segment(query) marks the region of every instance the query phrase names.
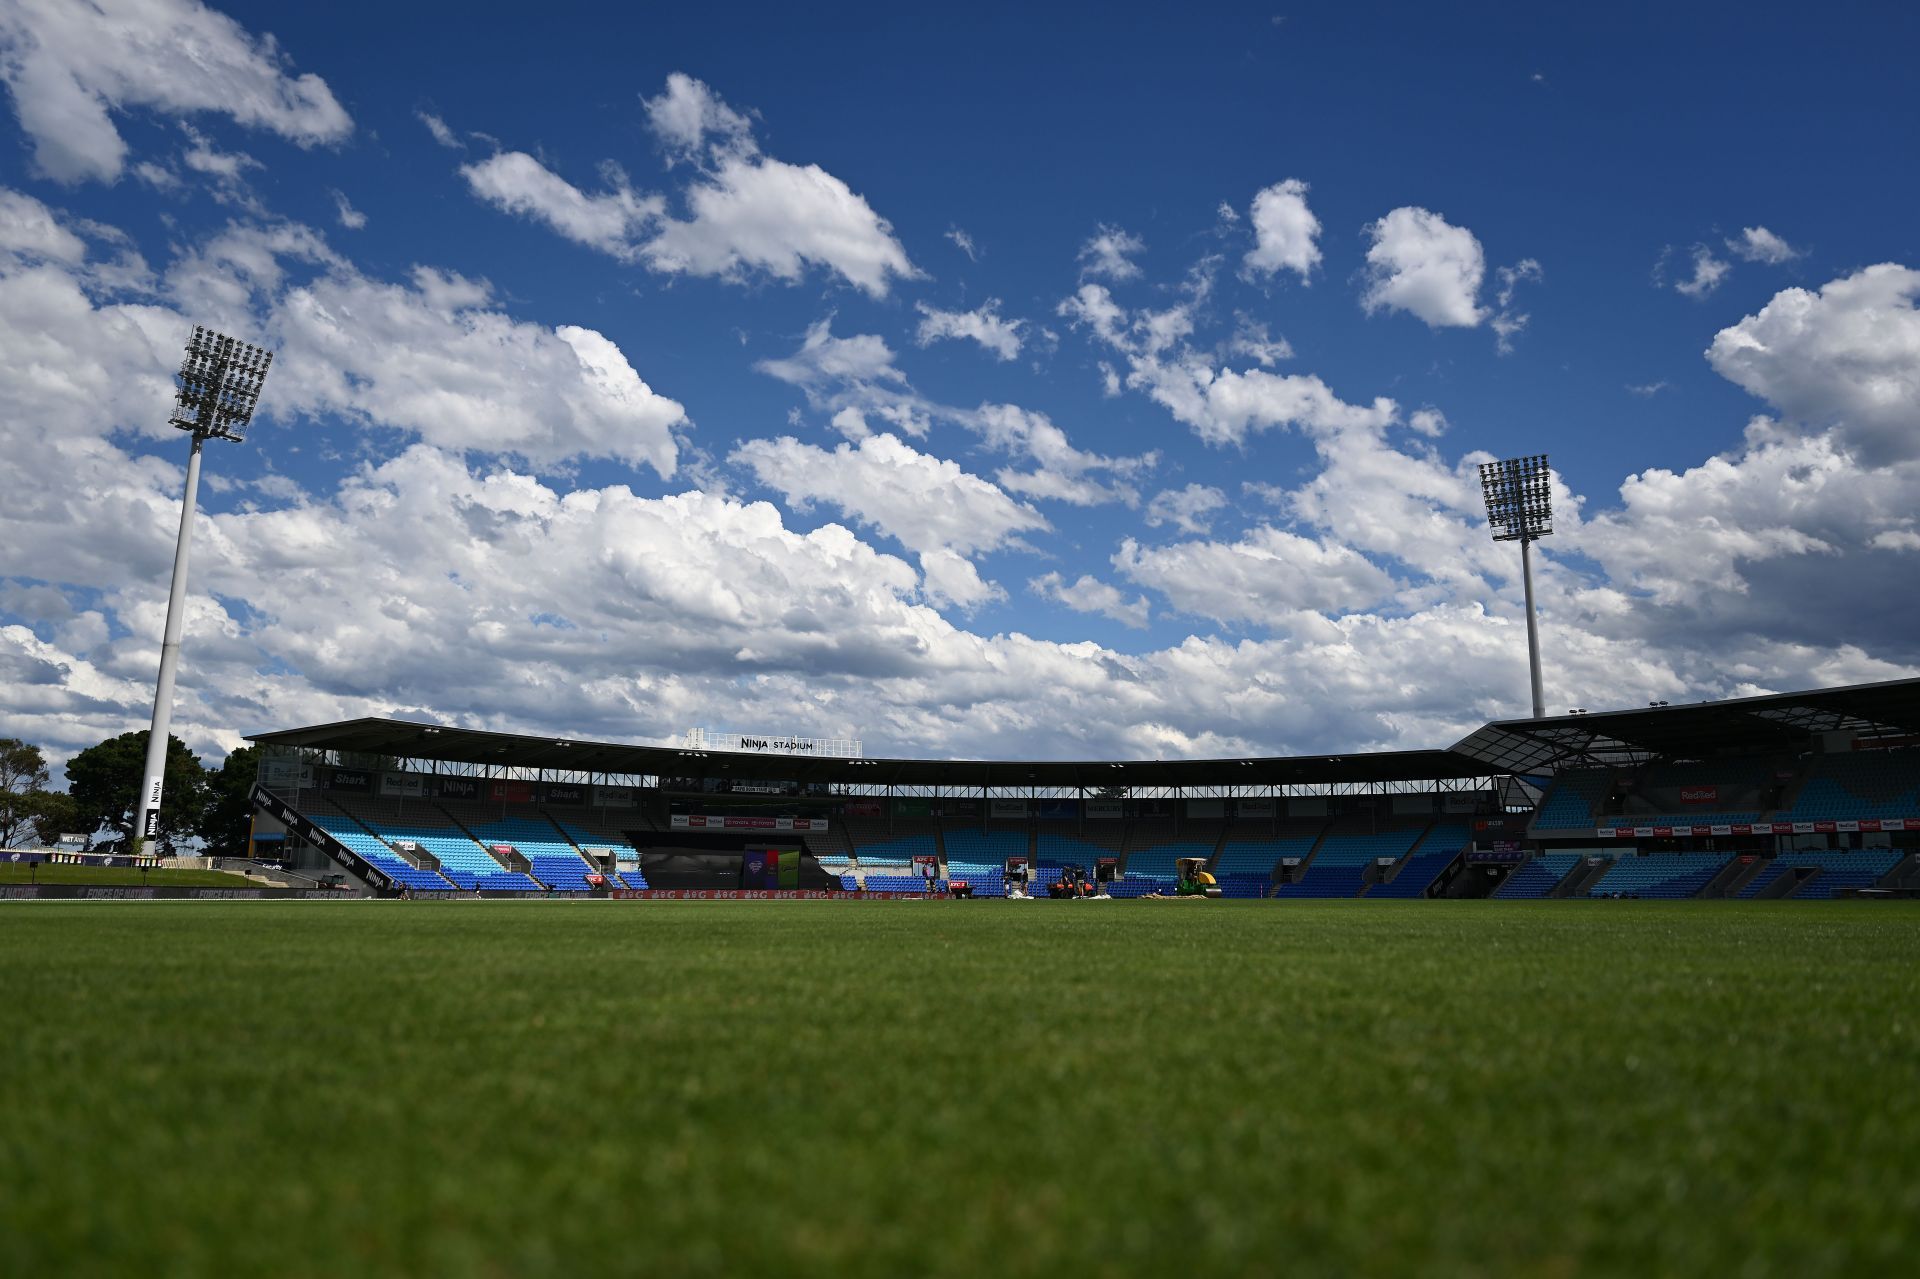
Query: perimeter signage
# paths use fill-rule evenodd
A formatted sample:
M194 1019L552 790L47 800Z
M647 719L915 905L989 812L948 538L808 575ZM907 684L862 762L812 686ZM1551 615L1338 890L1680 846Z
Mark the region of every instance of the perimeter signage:
M1602 837L1620 838L1661 838L1679 836L1799 834L1868 833L1920 831L1920 818L1871 819L1700 824L1618 825L1598 828Z
M829 823L823 818L802 818L780 817L773 818L676 814L671 817L671 829L713 830L796 831L826 831Z

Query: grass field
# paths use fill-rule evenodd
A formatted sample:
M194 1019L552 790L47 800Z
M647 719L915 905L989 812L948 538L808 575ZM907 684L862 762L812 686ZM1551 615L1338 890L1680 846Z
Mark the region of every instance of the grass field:
M32 866L22 863L0 862L0 884L73 884L122 886L235 887L254 887L258 885L242 876L216 871L155 869L144 873L138 869L44 863Z
M1920 908L1876 903L1222 903L1194 906L968 903L23 903L0 907L0 1065L11 1097L0 1133L0 1274L91 1273L918 1274L1847 1275L1909 1273L1920 1239Z

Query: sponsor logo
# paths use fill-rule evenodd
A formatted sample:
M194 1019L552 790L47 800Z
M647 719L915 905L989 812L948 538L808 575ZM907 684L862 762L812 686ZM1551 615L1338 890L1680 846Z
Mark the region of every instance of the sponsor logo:
M1682 803L1695 804L1710 804L1719 802L1719 790L1717 785L1682 787L1679 791L1679 797Z

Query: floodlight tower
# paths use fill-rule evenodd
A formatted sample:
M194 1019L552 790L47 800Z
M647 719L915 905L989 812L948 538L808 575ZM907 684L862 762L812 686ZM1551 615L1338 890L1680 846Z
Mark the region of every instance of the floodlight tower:
M1518 541L1521 546L1533 715L1536 719L1544 716L1543 687L1530 556L1530 543L1552 534L1551 473L1546 455L1535 455L1482 464L1479 473L1493 541Z
M169 425L191 433L192 440L142 786L139 799L141 813L135 836L135 853L142 853L158 834L168 740L183 623L190 543L204 443L212 437L240 443L252 417L273 353L198 325L194 326L178 376L177 403Z

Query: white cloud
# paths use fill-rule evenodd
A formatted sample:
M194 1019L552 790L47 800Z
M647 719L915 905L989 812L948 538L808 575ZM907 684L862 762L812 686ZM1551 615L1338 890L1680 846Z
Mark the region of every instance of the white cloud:
M338 221L342 227L351 230L364 229L368 220L365 213L355 208L344 193L336 189L331 192L335 204Z
M672 155L694 162L700 174L682 194L691 217L664 219L642 250L653 270L740 280L759 272L793 283L811 267L827 268L872 297L886 296L892 280L920 277L886 221L842 180L816 165L794 165L760 155L751 135L749 118L726 105L701 82L675 72L662 96L646 101L651 124Z
M78 265L86 255L86 242L59 223L50 210L38 200L19 192L0 188L0 253L30 260L50 260L70 265Z
M696 173L680 193L689 217L674 217L664 196L634 191L617 165L603 165L604 192L588 194L524 151L507 151L461 169L475 195L500 208L541 221L569 239L664 274L683 274L743 281L761 273L792 284L813 267L825 268L874 298L886 296L894 279L920 278L889 225L841 179L814 165L793 165L759 154L747 116L727 106L702 82L674 72L663 95L645 100L650 122L675 162L690 161Z
M644 248L645 259L653 270L742 280L759 271L788 282L798 282L809 266L824 266L872 297L886 296L893 278L920 278L887 222L841 180L815 165L797 166L770 159L729 157L685 193L692 216L686 220L666 219Z
M1162 593L1179 611L1225 623L1268 624L1305 613L1348 612L1369 608L1392 595L1395 586L1391 577L1349 547L1264 526L1249 530L1235 543L1191 541L1147 548L1127 538L1113 557L1114 567L1127 579Z
M1418 207L1398 207L1365 229L1372 242L1367 255L1367 282L1361 301L1368 312L1385 309L1406 311L1433 327L1474 327L1488 316L1476 301L1486 268L1481 245L1468 229L1449 224L1443 216Z
M1710 249L1704 245L1696 245L1692 251L1692 262L1693 272L1690 278L1675 283L1674 288L1683 295L1697 299L1703 298L1710 294L1719 286L1731 269L1729 262L1714 257Z
M935 419L950 422L978 434L988 447L1034 464L1032 470L1001 469L995 477L1003 488L1029 498L1059 500L1082 506L1115 501L1133 504L1139 496L1127 479L1156 465L1156 456L1110 457L1079 450L1046 415L1013 405L988 403L971 410L932 402L914 391L894 362L893 352L878 335L832 336L829 318L810 327L800 349L789 357L759 361L757 369L803 389L813 407L831 414L834 428L855 441L871 433L867 418L876 417L911 436L924 437Z
M1518 312L1512 304L1518 285L1525 282L1538 283L1544 276L1538 260L1527 258L1513 265L1498 268L1496 274L1499 284L1496 300L1497 310L1490 322L1496 336L1498 354L1510 354L1513 350L1512 339L1528 325L1531 316Z
M915 337L920 346L925 347L940 339L972 339L1003 361L1013 360L1021 350L1024 321L1003 319L998 313L999 299L988 299L981 307L965 312L944 311L923 302L915 304L922 317Z
M1764 227L1746 227L1737 239L1730 238L1725 241L1726 247L1736 256L1748 261L1771 265L1778 265L1797 257L1801 254L1779 236Z
M1226 347L1229 354L1250 358L1263 367L1269 368L1282 361L1292 359L1295 351L1285 338L1272 338L1266 325L1243 314L1238 316L1235 334Z
M996 584L984 580L972 562L956 552L943 548L920 553L918 560L921 571L923 596L936 606L947 605L969 612L988 602L1006 600L1006 592Z
M424 111L417 111L416 116L427 129L437 144L448 149L464 149L464 144L452 128L439 115Z
M1378 428L1398 419L1398 407L1390 398L1378 397L1370 407L1344 403L1315 375L1278 375L1259 369L1242 372L1218 369L1211 357L1185 343L1192 330L1192 309L1184 306L1129 315L1102 285L1086 284L1059 305L1058 312L1128 358L1127 387L1144 391L1211 445L1242 444L1252 431L1295 425L1314 432Z
M33 143L36 168L56 181L113 180L123 171L128 149L109 113L143 108L174 116L204 113L224 114L242 125L270 130L304 147L343 140L352 130L351 120L318 75L290 75L287 60L271 37L254 37L233 20L193 0L14 0L0 11L0 77L10 89L18 122Z
M665 203L660 197L635 193L617 172L609 172L610 190L592 196L560 177L535 158L523 152L503 152L476 163L462 166L461 173L475 195L506 211L540 221L570 240L630 262L640 256L642 238L661 218Z
M1210 533L1210 514L1226 506L1226 497L1219 489L1196 483L1190 483L1183 488L1164 490L1155 496L1146 508L1145 521L1150 528L1170 523L1186 533L1198 536Z
M945 234L945 238L952 242L971 261L977 262L980 255L975 242L968 232L957 226L953 226Z
M1249 213L1256 237L1256 246L1243 258L1243 271L1249 275L1273 276L1283 269L1293 271L1305 283L1322 258L1316 239L1322 227L1305 202L1308 184L1297 179L1288 179L1265 188L1255 196Z
M538 464L580 456L609 457L650 466L665 477L674 473L677 451L671 431L686 420L683 406L652 391L614 344L594 330L567 325L552 328L514 320L496 308L486 286L460 277L417 268L410 286L382 283L342 271L290 291L275 306L272 327L282 349L274 369L276 412L348 413L410 432L441 447L518 455Z
M1101 278L1121 282L1138 277L1142 271L1130 258L1146 249L1141 239L1116 226L1102 224L1082 246L1079 252L1081 278Z
M1669 388L1670 384L1665 378L1650 383L1640 384L1628 384L1624 387L1629 393L1644 398L1650 398Z
M677 71L669 75L662 94L643 100L651 128L675 158L688 159L696 157L712 139L717 147L732 150L754 151L751 119L727 105L704 82Z
M1036 510L1011 498L993 484L965 472L958 464L917 451L891 434L877 434L826 451L788 437L746 441L733 452L729 461L750 469L760 483L781 493L789 505L802 511L822 502L918 551L950 550L963 555L995 549L1028 534L1047 530L1049 524Z
M1751 393L1770 402L1793 420L1815 429L1835 427L1838 438L1872 464L1920 456L1920 290L1920 271L1886 262L1830 282L1815 292L1795 287L1779 292L1762 310L1719 332L1706 355L1714 370Z
M1077 612L1103 615L1134 629L1146 628L1151 616L1150 602L1144 594L1130 600L1118 588L1085 574L1069 584L1058 572L1050 572L1030 580L1029 588L1033 593L1060 603Z

